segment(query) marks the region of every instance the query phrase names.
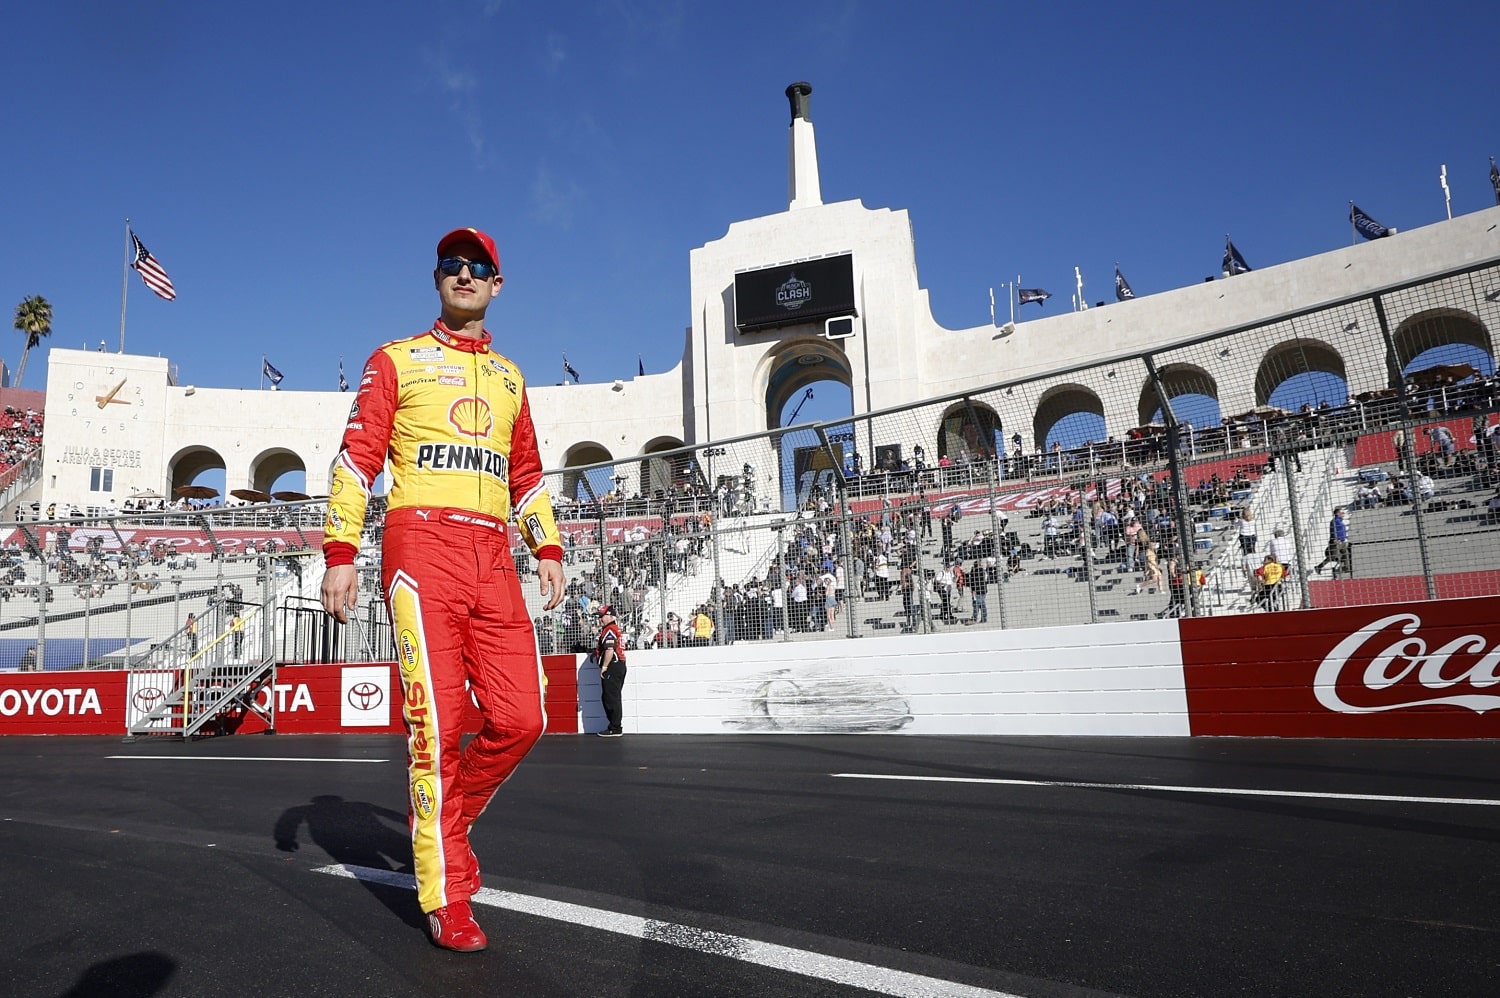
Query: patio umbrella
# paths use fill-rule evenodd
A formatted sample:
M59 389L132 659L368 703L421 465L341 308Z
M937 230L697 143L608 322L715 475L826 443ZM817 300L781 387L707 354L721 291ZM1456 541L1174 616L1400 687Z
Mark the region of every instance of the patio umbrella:
M288 502L303 501L312 498L304 493L293 491L278 491L272 494L272 498L281 501Z
M1286 410L1268 405L1260 405L1249 411L1232 418L1243 422L1259 419L1264 420L1289 414Z
M1406 376L1409 381L1421 387L1432 387L1443 384L1456 384L1477 374L1477 369L1466 363L1459 364L1438 365L1414 372Z
M149 490L135 493L130 498L146 500L159 499L165 498L162 495L154 491Z
M174 488L173 492L175 496L192 499L209 499L218 497L220 493L215 488L199 485L185 485Z
M236 489L231 491L230 495L237 498L253 503L269 503L272 499L271 495L262 491L251 489Z

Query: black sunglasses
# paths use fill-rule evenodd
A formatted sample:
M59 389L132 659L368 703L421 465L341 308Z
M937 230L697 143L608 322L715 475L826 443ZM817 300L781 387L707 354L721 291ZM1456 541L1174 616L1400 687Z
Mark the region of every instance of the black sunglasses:
M484 261L472 261L454 257L440 259L438 266L440 272L448 276L458 276L465 267L469 268L470 277L476 280L489 280L497 275L497 268L491 263Z

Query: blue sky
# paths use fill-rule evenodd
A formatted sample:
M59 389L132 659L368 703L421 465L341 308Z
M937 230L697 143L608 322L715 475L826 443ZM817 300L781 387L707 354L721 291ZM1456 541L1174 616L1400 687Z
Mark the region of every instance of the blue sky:
M1017 277L1055 293L1044 314L1068 308L1075 264L1083 269L1089 300L1111 299L1115 261L1141 297L1217 275L1226 232L1255 268L1349 245L1349 199L1388 226L1411 228L1444 218L1438 166L1447 163L1455 215L1493 205L1488 156L1500 153L1494 98L1500 6L1476 3L1186 5L822 2L789 5L658 2L261 3L93 2L24 5L7 13L8 56L0 64L8 138L0 298L8 307L41 293L55 307L53 346L118 348L125 217L175 281L180 298L161 302L130 274L126 351L170 357L186 384L256 388L263 353L286 375L284 390L335 389L340 356L352 377L375 344L424 329L437 312L429 276L436 238L452 227L475 224L497 237L507 284L489 317L500 345L538 385L560 381L562 352L589 382L669 369L680 360L689 315L688 253L735 222L786 208L787 83L810 80L824 199L909 210L936 320L951 329L989 322L989 290ZM822 392L798 420L847 415L848 393ZM45 386L45 354L30 359L24 386ZM12 332L0 356L14 369L23 337Z

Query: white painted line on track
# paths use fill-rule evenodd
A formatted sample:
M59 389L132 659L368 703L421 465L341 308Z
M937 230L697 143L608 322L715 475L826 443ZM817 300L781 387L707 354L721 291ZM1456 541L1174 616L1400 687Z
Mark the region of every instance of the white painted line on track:
M470 898L471 902L735 960L878 993L909 998L1022 998L1014 994L976 987L681 924L666 922L567 902L487 888L483 888ZM415 891L414 876L393 871L349 865L332 865L312 871Z
M863 773L833 773L833 778L1020 786L1149 791L1174 793L1276 797L1455 805L1500 806L1500 799L1486 799L1433 797L1251 789L1065 781L1053 781L989 778L972 778Z
M290 762L375 764L388 763L389 759L281 757L198 756L113 755L104 758L116 760L183 761L227 761L250 762Z

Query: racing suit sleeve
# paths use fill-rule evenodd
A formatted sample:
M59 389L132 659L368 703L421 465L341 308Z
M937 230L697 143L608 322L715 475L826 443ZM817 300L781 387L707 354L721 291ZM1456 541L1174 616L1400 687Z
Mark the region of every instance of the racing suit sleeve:
M352 564L358 550L371 490L384 465L391 436L397 396L397 379L393 363L383 350L377 350L366 363L334 467L323 542L325 565L330 566Z
M560 533L556 525L553 508L543 475L535 431L529 408L529 398L523 389L520 409L512 433L510 461L510 484L513 514L521 529L523 537L536 559L561 561L563 556Z

